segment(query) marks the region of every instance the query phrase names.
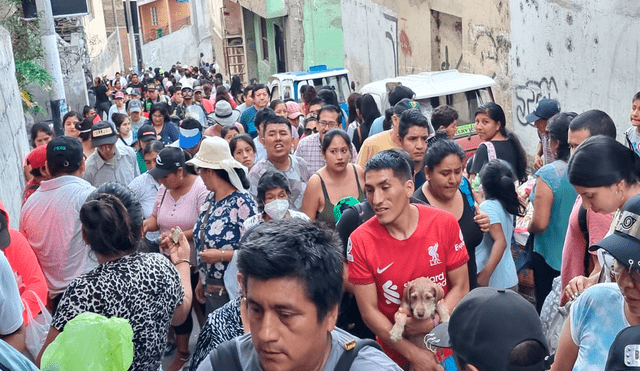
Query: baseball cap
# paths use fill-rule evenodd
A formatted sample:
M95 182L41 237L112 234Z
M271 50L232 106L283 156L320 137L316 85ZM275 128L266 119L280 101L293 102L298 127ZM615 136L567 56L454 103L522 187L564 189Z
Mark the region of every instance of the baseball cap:
M161 150L156 158L156 168L149 170L149 174L153 177L157 179L163 178L172 173L176 172L181 167L185 167L185 156L183 150L178 147L166 147Z
M640 356L638 355L640 350L640 326L631 326L625 328L619 332L611 346L609 352L605 368L606 371L639 370L640 368Z
M155 130L152 125L146 124L141 126L138 130L137 135L138 140L145 142L152 140L156 140L157 139L157 135Z
M616 224L614 232L600 241L592 245L589 249L592 251L602 248L614 257L622 264L626 267L632 267L640 269L640 195L636 195L627 200L620 211L620 216Z
M135 90L131 87L128 87L126 90L126 94L129 95L133 95L133 90Z
M142 103L140 100L136 99L133 99L129 101L129 107L128 105L129 112L141 112L142 110Z
M408 98L402 98L393 108L393 114L397 116L399 116L405 111L409 109L418 110L419 110L419 104L415 101L412 100Z
M124 93L121 91L117 91L115 95L115 99L119 99L120 98L124 99L125 97Z
M117 136L113 126L109 122L101 121L101 122L94 124L91 129L92 146L95 148L101 145L110 144L115 144L117 140Z
M299 105L295 102L290 101L285 103L288 113L288 118L290 119L294 119L301 116L305 116L301 113Z
M141 93L139 88L134 88L133 90L133 94L131 95L140 95Z
M202 94L203 90L201 86L198 86L194 88L194 93L201 92Z
M47 144L46 159L47 157L47 165L50 173L55 174L63 170L68 173L76 171L80 166L84 156L82 144L78 139L66 136L61 136L53 139Z
M182 86L181 90L193 90L193 88L191 84L187 82L185 82Z
M408 87L401 85L399 85L389 92L388 96L388 100L390 105L394 106L401 100L405 98L412 99L415 95L414 91Z
M529 340L536 340L541 343L548 355L547 341L544 335L539 317L534 306L514 291L487 287L480 287L469 292L452 312L449 322L445 322L435 327L425 338L426 347L452 348L453 352L466 362L482 370L503 371L509 370L509 357L514 347L524 341ZM548 369L550 365L549 356L537 363L527 368L528 371L543 371Z
M37 169L45 166L46 160L46 147L48 147L44 144L32 150L27 156L26 160L28 165L33 169Z
M153 90L154 92L157 88L155 84L148 84L147 86L147 90L149 91Z
M556 100L552 99L543 99L538 102L533 112L526 116L526 120L530 123L534 122L540 119L548 119L560 112L560 105Z
M202 133L203 127L197 119L191 118L187 118L180 123L179 134L179 143L181 148L186 149L192 148L196 146L200 141L202 137Z

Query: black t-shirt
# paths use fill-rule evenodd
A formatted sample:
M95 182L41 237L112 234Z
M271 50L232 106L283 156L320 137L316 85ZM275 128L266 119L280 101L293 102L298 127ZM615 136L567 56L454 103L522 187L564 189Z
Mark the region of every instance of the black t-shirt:
M518 162L518 152L511 140L507 140L503 141L491 141L495 149L497 159L498 158L506 161L511 165L513 173L517 176ZM478 148L474 157L469 174L478 174L482 168L489 160L486 144L482 143Z
M141 94L147 90L146 85L141 82L137 83L139 84L135 84L132 82L130 82L127 87L136 88L137 88L140 90Z
M100 84L97 86L92 87L92 89L96 98L96 103L100 103L109 102L109 98L106 94L108 90L106 86L104 84Z
M464 206L462 215L458 221L469 257L468 267L470 290L477 287L477 268L475 256L475 249L481 242L484 234L474 220L474 214L464 194L459 190L458 190L461 194ZM418 188L414 193L413 197L430 206L430 204L425 195L422 188Z

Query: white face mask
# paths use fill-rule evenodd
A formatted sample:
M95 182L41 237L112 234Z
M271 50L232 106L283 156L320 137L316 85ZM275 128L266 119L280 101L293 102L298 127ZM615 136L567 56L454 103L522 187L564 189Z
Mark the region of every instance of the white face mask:
M264 210L268 216L275 220L279 220L284 218L287 212L289 207L289 203L288 199L276 199L264 205Z

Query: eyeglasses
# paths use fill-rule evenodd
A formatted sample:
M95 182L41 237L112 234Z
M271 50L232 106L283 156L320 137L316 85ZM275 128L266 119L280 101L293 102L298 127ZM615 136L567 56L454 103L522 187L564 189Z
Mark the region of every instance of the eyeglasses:
M338 128L339 126L340 125L336 122L330 122L322 120L317 122L319 123L318 124L323 126L327 126L330 128Z
M603 259L604 265L612 274L615 278L617 280L622 272L626 269L630 277L635 284L640 284L640 270L635 268L629 268L619 261L612 255L608 251L603 251Z
M309 128L305 128L304 131L305 135L312 135L313 133L317 133L318 131L316 127L312 128L313 129Z

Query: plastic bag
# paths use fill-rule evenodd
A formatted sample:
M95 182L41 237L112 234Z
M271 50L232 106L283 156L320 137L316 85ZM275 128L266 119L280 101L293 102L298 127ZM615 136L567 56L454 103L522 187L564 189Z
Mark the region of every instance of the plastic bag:
M101 315L89 312L84 312L66 324L64 329L52 343L46 349L42 357L41 371L76 370L109 371L127 371L133 362L133 332L128 320L119 318L107 318Z
M28 305L24 304L30 320L26 328L25 344L28 350L34 358L36 358L43 346L49 331L52 321L52 317L38 296L34 291L29 290L36 298L40 308L41 312L34 318Z
M223 278L225 287L229 296L230 300L233 300L239 296L240 287L237 280L237 275L238 271L237 266L237 255L238 257L237 251L233 254L232 259L227 266Z

